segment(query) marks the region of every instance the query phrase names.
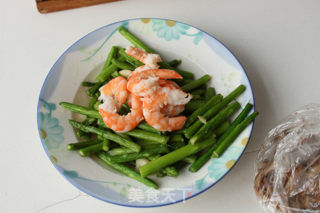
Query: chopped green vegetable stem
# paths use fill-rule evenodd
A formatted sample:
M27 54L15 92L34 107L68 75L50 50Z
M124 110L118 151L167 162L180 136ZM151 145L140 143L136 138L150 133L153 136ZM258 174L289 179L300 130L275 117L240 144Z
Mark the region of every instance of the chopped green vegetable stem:
M79 151L78 151L81 156L84 157L89 156L100 151L101 151L102 147L102 144L100 140L100 143L92 145L79 149Z
M234 128L227 136L223 138L223 140L219 143L217 147L214 151L212 157L220 157L224 152L233 142L247 126L251 125L250 124L255 118L258 114L258 112L254 112L251 114Z
M193 122L197 120L199 115L203 115L205 113L215 105L222 101L223 97L221 94L219 94L213 97L205 103L205 104L201 106L191 114L188 118L188 119L185 124L185 127L189 127Z
M93 97L98 91L101 86L102 86L103 82L96 82L96 84L92 87L86 91L87 95L91 97Z
M138 67L144 65L142 62L132 57L125 52L125 49L121 49L119 52L121 56L123 56L126 60L126 61L137 68Z
M136 152L140 152L141 147L137 144L130 140L128 140L117 135L107 130L102 130L92 126L87 126L80 123L76 121L70 120L69 119L69 123L74 127L86 132L90 132L101 136L105 138L113 141L123 146L131 149Z
M110 156L105 153L101 152L96 155L103 161L103 162L112 168L118 171L119 172L124 174L131 178L136 180L144 184L149 187L156 189L158 189L159 188L157 184L153 181L150 179L141 177L139 173L134 170L119 163L113 162L110 157Z
M114 58L112 60L112 64L113 64L119 68L119 69L126 70L133 70L136 68L130 64L125 62L121 62L121 61Z
M115 162L121 163L126 162L132 161L141 158L145 158L158 154L166 153L169 151L166 145L157 145L152 148L144 150L138 153L131 153L120 155L116 155L111 157L111 159Z
M175 68L181 64L182 62L182 60L179 60L175 59L173 60L168 62L168 66L169 64L170 66Z
M137 127L140 129L155 133L160 134L161 134L161 131L158 130L154 128L147 123L145 122L141 122Z
M148 140L164 144L168 142L169 138L169 136L164 135L160 135L156 133L146 131L138 129L134 129L130 131L125 133L124 134L140 139Z
M234 102L221 111L214 117L210 120L208 121L190 138L190 143L194 144L195 143L202 137L206 135L209 131L210 130L214 130L223 122L227 119L240 108L240 104L238 102Z
M84 81L82 83L83 88L84 87L91 87L95 85L95 83L94 82Z
M98 111L89 109L85 107L78 105L66 102L60 102L59 104L66 109L70 110L70 111L85 115L94 118L101 118L101 116Z
M209 146L214 143L215 139L214 138L210 138L206 140L205 140L193 145L189 144L179 149L178 149L148 163L140 168L140 173L142 177L145 177L162 169L163 168L181 160L188 156L196 153Z
M213 87L209 87L209 89L208 87L205 93L205 100L208 101L209 100L216 95L216 92L214 88Z
M101 142L102 141L100 141L96 139L92 139L94 140L82 141L84 142L71 143L67 145L67 149L70 150L78 150L82 148L97 144Z
M211 79L211 76L207 75L205 75L200 78L189 83L181 87L182 90L186 92L188 92L205 84Z
M240 85L227 96L219 103L215 105L211 108L206 111L202 116L204 118L208 120L218 113L221 109L227 105L237 97L244 92L245 88L247 88L243 85ZM197 120L190 126L185 130L185 137L189 139L203 126L203 123L199 120Z

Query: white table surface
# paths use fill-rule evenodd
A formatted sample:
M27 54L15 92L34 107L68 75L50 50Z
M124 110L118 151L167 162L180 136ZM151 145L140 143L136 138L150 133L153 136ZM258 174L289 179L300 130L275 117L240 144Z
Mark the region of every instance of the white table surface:
M2 140L0 146L0 212L32 212L51 213L62 212L149 212L227 212L263 212L255 198L252 186L254 161L259 147L269 129L296 108L311 102L320 102L320 62L319 58L320 42L320 1L282 0L263 1L249 0L226 1L218 0L200 0L196 1L176 0L131 0L42 15L37 12L34 0L1 1L0 14L0 92L2 100L0 105L1 119L0 125ZM232 50L246 69L254 89L257 109L261 114L256 121L255 129L246 153L232 171L218 184L206 192L184 203L153 209L132 209L105 203L82 193L66 181L55 169L45 154L39 139L36 121L36 107L41 86L50 68L58 57L74 42L92 30L116 21L136 17L157 17L174 19L196 26L212 34Z

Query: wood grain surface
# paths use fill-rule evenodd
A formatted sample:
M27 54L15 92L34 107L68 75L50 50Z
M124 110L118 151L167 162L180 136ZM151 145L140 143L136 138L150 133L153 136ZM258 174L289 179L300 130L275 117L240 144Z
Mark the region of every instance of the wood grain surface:
M37 6L38 9L40 13L48 13L53 12L70 9L77 8L99 4L116 1L120 1L118 0L36 0Z

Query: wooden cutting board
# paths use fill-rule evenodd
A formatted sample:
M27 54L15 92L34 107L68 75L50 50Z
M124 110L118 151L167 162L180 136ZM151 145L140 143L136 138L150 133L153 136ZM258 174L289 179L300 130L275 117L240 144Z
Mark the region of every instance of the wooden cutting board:
M48 13L57 11L70 9L82 7L95 5L98 4L110 2L117 1L119 0L36 0L37 6L38 9L40 13Z

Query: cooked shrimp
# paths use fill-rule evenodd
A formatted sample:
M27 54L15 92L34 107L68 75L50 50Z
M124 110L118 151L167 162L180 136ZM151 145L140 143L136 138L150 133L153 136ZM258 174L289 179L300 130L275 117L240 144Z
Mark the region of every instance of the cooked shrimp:
M127 89L134 94L138 96L144 96L153 94L154 92L160 88L158 81L162 81L158 79L169 79L180 78L181 76L176 72L172 70L160 69L148 69L150 70L145 70L138 72L134 71L131 75L128 80Z
M179 105L174 105L168 104L161 108L161 113L166 115L170 117L175 116L179 114L184 111L185 107L185 104ZM179 84L178 86L175 82L168 80L159 80L158 82L160 87L169 87L173 89L180 89Z
M175 71L174 70L164 69L147 69L149 70L144 70L137 72L136 71L132 72L130 78L133 77L147 78L151 76L155 77L159 77L159 79L182 79L183 77Z
M101 94L99 98L99 100L104 100L108 95L116 100L116 106L118 110L124 102L125 103L127 99L128 95L127 85L127 81L125 78L121 77L116 77L107 83L107 84L100 88L100 92Z
M133 78L129 78L127 86L127 88L129 91L137 96L143 96L150 95L156 91L159 87L158 80L160 78L156 77L150 77L146 79L142 79L139 77L131 77Z
M133 71L135 72L139 72L144 70L153 69L157 69L160 67L158 66L151 66L147 65L143 65L138 67Z
M170 117L178 115L182 112L184 111L185 107L185 105L168 105L170 104L166 105L162 108L161 109L161 113Z
M158 67L157 63L162 61L160 56L157 54L148 53L144 51L145 50L139 48L135 48L131 46L129 46L126 50L125 52L132 57L140 61L146 65L150 65L148 66L154 68L158 68Z
M167 99L165 95L157 94L158 95L149 96L144 98L143 105L143 114L147 123L151 126L161 131L172 131L182 129L184 124L185 123L187 119L185 116L169 117L164 114L161 113L161 109L163 105L167 102Z
M116 101L111 96L107 96L104 103L100 105L99 110L99 112L103 119L105 124L110 128L115 131L118 132L125 132L129 131L133 129L144 119L142 109L142 103L140 99L136 96L132 94L129 94L128 99L128 103L131 108L131 112L126 115L119 115L117 112Z
M176 87L173 81L172 83L168 82L161 82L168 86L160 87L153 95L144 97L143 102L143 114L147 123L157 129L161 131L172 131L182 129L185 122L187 118L185 116L169 117L170 116L176 114L172 112L166 112L166 106L172 107L182 105L184 105L189 102L192 97L191 95L184 92L179 88ZM165 115L169 113L169 116Z

